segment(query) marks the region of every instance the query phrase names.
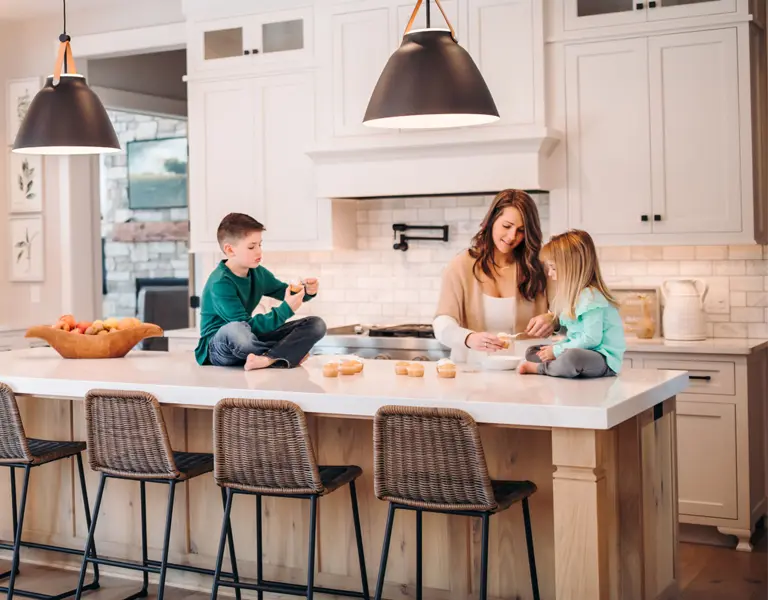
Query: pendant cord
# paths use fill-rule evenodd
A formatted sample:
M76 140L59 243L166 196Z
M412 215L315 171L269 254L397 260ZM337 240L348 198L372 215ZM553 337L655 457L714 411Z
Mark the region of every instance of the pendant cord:
M63 30L62 35L60 38L62 41L67 40L68 42L69 36L67 35L67 31L66 16L67 16L66 9L66 0L62 0L63 4ZM64 56L63 67L63 72L68 74L68 64L66 52Z
M426 0L426 27L429 28L431 27L430 3L430 0Z
M63 33L65 36L67 32L66 29L66 4L66 0L63 0Z

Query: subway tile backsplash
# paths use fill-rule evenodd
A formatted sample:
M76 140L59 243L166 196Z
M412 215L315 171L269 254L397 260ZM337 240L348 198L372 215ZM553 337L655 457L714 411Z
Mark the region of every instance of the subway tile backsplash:
M314 275L321 279L321 295L303 308L301 313L322 315L331 327L355 323L386 324L431 322L437 303L443 267L460 251L465 248L476 231L491 201L491 196L447 197L364 200L358 204L358 249L326 252L269 252L269 241L265 240L265 265L284 279ZM733 246L603 247L599 249L604 276L611 285L660 285L667 278L696 277L708 282L710 289L705 305L708 319L708 336L729 338L768 337L768 246ZM395 222L450 226L450 242L411 242L408 252L394 251L392 226ZM549 202L546 194L533 196L539 206L545 239L549 237Z

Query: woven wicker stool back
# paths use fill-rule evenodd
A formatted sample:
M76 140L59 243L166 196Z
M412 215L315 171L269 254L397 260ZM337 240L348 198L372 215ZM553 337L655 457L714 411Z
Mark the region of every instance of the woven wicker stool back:
M176 466L165 423L159 403L152 394L135 391L91 390L85 397L85 411L87 426L87 442L90 466L93 470L122 477L148 479L175 479L181 476Z
M374 482L375 494L379 499L424 509L482 511L495 510L496 505L477 425L470 415L462 411L449 409L391 406L384 406L377 412L374 422Z
M285 401L227 398L217 404L214 411L214 473L217 483L223 487L264 494L323 494L323 488L304 413L296 404Z
M0 464L19 463L31 463L33 459L27 440L14 393L7 384L0 383Z

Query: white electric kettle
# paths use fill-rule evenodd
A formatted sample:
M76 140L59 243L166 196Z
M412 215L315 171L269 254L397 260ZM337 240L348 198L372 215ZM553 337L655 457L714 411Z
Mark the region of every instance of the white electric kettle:
M704 301L708 292L708 286L704 281L697 279L666 280L661 287L665 302L663 314L663 334L665 339L679 341L694 341L706 339L706 319L704 309Z

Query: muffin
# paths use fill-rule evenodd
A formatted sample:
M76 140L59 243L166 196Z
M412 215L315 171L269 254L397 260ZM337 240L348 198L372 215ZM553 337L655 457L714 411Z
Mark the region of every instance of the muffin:
M409 377L424 377L424 365L419 363L410 363L407 368L407 373Z
M395 365L395 371L397 375L408 375L408 368L411 363L404 361L398 361Z
M350 360L346 360L340 364L339 369L342 375L347 375L347 376L356 374L360 372L359 365L356 361Z
M304 291L304 287L302 283L299 281L292 281L290 284L290 290L292 294L296 294L301 292Z
M449 378L451 379L456 377L456 366L454 362L448 359L442 359L437 362L436 368L438 377L441 378Z
M511 334L505 332L501 332L496 335L501 341L504 349L509 349L514 338Z
M323 376L331 378L338 377L339 371L339 363L334 361L326 363L323 367Z
M358 357L354 356L349 358L346 362L351 364L355 367L356 373L361 373L364 368L364 364L363 360Z

